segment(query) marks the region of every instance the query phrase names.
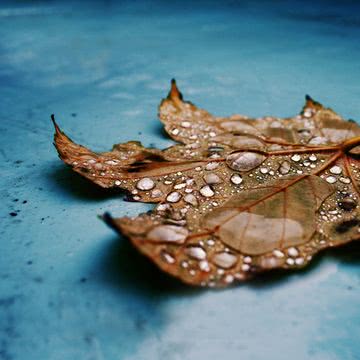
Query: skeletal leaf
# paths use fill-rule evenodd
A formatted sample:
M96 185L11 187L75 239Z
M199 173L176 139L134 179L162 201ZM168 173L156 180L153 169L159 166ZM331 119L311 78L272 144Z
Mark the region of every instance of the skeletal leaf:
M83 176L105 188L116 187L127 190L135 201L149 202L158 204L152 212L132 218L114 218L104 214L104 220L117 231L129 238L139 250L150 258L163 270L190 284L205 286L223 286L250 278L257 273L276 268L293 269L304 267L318 251L326 248L341 245L360 238L359 184L360 180L360 128L354 121L347 121L308 96L300 114L291 118L266 117L254 119L241 115L226 117L216 117L184 100L173 80L170 93L160 104L159 117L167 132L178 144L164 150L148 149L135 141L115 145L111 152L97 153L75 143L62 132L55 122L55 145L62 160Z

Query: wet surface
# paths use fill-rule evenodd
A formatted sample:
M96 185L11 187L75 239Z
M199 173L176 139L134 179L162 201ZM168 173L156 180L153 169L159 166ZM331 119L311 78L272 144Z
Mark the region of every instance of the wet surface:
M151 205L123 202L121 193L99 189L73 173L60 162L53 147L50 114L55 113L58 123L74 140L99 151L108 149L110 144L135 139L147 146L166 147L173 143L163 133L156 119L158 102L168 91L170 78L175 77L186 98L219 115L236 112L256 116L264 115L289 116L299 112L306 93L348 118L359 119L360 47L360 6L348 0L340 6L337 2L323 1L313 4L300 2L224 2L131 2L0 2L0 166L1 170L0 185L0 359L205 359L261 359L266 358L287 359L359 359L358 337L360 326L358 303L360 293L359 246L354 244L318 257L307 271L292 274L274 273L226 291L207 291L190 288L163 274L133 249L125 239L118 238L96 215L109 211L114 215L132 215L150 209Z

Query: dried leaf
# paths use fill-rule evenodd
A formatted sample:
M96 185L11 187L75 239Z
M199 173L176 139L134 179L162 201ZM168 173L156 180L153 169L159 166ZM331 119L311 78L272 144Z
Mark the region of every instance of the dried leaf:
M160 103L159 116L167 132L178 144L162 151L144 148L141 143L133 141L116 145L110 152L96 153L71 141L59 128L55 122L55 145L62 160L83 176L105 188L118 187L128 191L135 201L158 203L154 211L131 218L113 218L109 215L103 216L109 225L129 238L140 251L149 257L163 270L190 284L206 286L225 286L237 280L244 280L259 272L276 268L294 269L304 267L318 251L326 248L341 245L360 238L359 195L359 179L360 128L354 121L346 121L334 112L307 96L305 105L300 114L291 118L268 117L253 119L240 115L234 115L226 118L216 117L184 100L173 80L170 94Z

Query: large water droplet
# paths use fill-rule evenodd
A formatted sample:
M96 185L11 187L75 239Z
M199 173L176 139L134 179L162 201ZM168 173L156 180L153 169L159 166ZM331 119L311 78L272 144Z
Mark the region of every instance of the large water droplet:
M167 196L166 200L169 202L174 203L178 202L181 198L181 194L178 192L172 192Z
M150 230L147 236L147 240L154 242L164 242L181 244L185 242L185 240L188 235L188 231L186 228L174 225L159 225Z
M198 260L203 260L205 259L207 255L204 249L200 247L196 246L189 246L189 247L185 249L186 254L191 257Z
M331 167L329 171L330 171L330 173L338 175L342 173L342 170L340 166L334 165L336 166Z
M200 194L204 196L205 197L212 197L214 195L214 191L210 188L211 187L207 185L203 187L200 190Z
M234 170L239 171L243 171L243 172L252 170L253 169L260 165L266 158L267 157L259 153L253 152L248 152L242 151L244 152L239 152L231 154L226 158L226 162L228 166Z
M155 184L153 180L149 178L143 178L137 182L136 187L140 190L144 190L142 191L149 190L150 190L154 188L155 186Z
M295 154L291 157L291 161L292 160L295 162L299 162L301 160L301 156L299 154Z
M337 177L332 176L328 176L327 178L326 176L326 181L331 184L335 183L337 179L335 178Z
M222 268L227 269L232 267L236 264L237 260L237 257L233 254L226 252L222 252L214 255L213 259L212 259L215 264Z

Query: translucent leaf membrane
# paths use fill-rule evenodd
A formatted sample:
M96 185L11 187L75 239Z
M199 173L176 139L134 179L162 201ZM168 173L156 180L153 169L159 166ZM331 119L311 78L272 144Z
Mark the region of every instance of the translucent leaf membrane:
M152 212L132 218L113 218L107 214L103 219L115 230L129 238L136 248L147 256L163 270L189 284L214 287L224 286L250 278L260 272L277 268L294 269L303 267L322 249L343 244L360 238L359 195L360 168L359 164L360 128L355 122L345 120L308 96L300 114L291 118L266 117L254 119L241 115L226 117L216 117L184 100L174 81L172 81L170 93L160 104L159 117L167 132L178 144L164 150L148 149L135 141L114 145L112 152L96 153L75 143L62 132L55 122L55 145L62 160L83 176L104 188L117 187L128 191L134 201L151 202L157 204Z

